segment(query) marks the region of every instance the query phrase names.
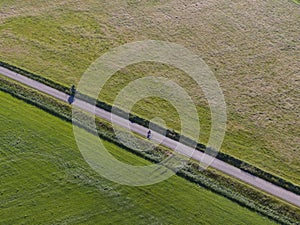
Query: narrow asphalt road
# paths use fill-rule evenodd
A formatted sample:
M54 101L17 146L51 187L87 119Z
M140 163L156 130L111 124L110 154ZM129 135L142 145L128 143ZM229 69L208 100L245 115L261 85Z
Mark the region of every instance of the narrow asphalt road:
M199 151L195 151L191 148L187 146L180 144L180 150L176 151L180 153L185 155L189 155L189 153L193 152L192 156L195 160L207 162L212 162L210 166L231 176L245 182L270 194L280 198L299 207L300 207L300 196L294 193L277 186L258 177L252 175L220 160L211 157ZM33 80L9 70L3 67L0 67L0 74L22 83L28 86L52 96L58 99L67 102L70 96L66 94L41 83ZM132 131L144 136L147 134L148 129L144 127L134 123L132 123L125 119L114 115L114 120L113 120L115 124L132 130ZM152 132L152 140L157 142L161 142L161 144L175 150L179 143L171 139L163 136L155 132ZM94 106L86 102L82 101L76 98L72 104L86 111L94 112ZM109 121L111 121L111 113L97 107L95 114L100 117Z

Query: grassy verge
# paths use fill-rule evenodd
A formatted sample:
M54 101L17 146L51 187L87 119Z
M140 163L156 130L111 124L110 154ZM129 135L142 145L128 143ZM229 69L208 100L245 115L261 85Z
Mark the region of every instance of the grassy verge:
M254 175L262 178L276 185L284 188L297 194L300 194L300 187L275 175L262 170L246 162L225 153L219 151L217 158L234 166L241 169ZM38 81L50 86L65 93L70 94L70 89L62 85L43 77L24 70L19 68L0 61L0 65L11 70ZM112 106L104 102L97 100L97 101L89 97L78 93L76 97L91 103L94 104L95 101L97 106L106 110L107 111L111 111ZM200 143L196 143L195 141L185 137L181 139L186 145L193 146L197 145L197 149L204 152L206 148L206 146ZM148 127L149 125L149 121L138 116L130 114L130 120L143 126ZM175 140L179 140L180 136L178 133L173 130L172 131L168 129L165 135ZM158 132L163 133L164 129L157 125L151 127ZM126 118L126 113L120 109L116 111L119 116ZM213 154L213 148L211 151L207 151L208 154ZM68 119L70 120L71 116L69 114Z
M299 220L300 210L262 193L244 184L213 170L208 170L201 174L197 169L197 164L191 162L190 165L180 172L179 175L193 182L225 197L242 205L269 217L276 221L285 224L291 224ZM40 93L8 80L1 78L1 90L5 91L16 97L17 97L30 103L65 120L70 121L71 114L71 110L69 105L59 102ZM122 146L114 136L111 126L106 122L98 120L98 135L103 138L110 141L115 144L122 147ZM151 161L157 162L164 158L166 154L166 149L157 148L155 152L145 152L141 155L140 152L135 152L134 150L127 148L130 152L137 154ZM141 139L139 145L143 147L148 144L147 141ZM88 129L89 125L87 124L79 124Z
M300 0L294 0L292 1L296 3L296 4L300 4Z

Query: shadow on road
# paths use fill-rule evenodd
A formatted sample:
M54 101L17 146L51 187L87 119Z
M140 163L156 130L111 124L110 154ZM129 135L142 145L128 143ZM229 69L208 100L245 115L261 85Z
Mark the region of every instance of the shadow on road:
M75 99L74 96L69 96L68 101L69 104L72 104L73 103Z

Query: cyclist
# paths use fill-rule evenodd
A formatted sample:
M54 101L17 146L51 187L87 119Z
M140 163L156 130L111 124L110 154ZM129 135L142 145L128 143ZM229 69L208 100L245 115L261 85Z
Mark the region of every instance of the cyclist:
M150 141L151 137L151 132L152 131L148 130L147 135L147 139L149 139Z

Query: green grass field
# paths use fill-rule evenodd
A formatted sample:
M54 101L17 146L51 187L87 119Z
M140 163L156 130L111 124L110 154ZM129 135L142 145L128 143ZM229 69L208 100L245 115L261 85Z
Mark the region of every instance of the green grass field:
M203 58L214 72L223 90L228 108L228 125L222 151L253 164L258 167L300 185L299 122L299 106L298 102L299 90L299 41L299 6L290 1L274 0L260 1L255 3L242 1L210 0L203 2L170 0L156 1L101 1L91 0L82 2L78 1L19 1L5 0L0 3L1 12L0 19L0 59L44 76L60 83L67 85L78 82L82 74L91 63L109 49L128 42L148 39L165 40L181 44ZM201 141L206 143L210 128L209 120L210 116L208 108L201 91L190 79L176 69L163 66L144 63L132 66L120 71L109 81L100 99L111 103L120 89L132 80L148 75L166 77L176 81L185 88L197 105L202 126ZM138 114L150 119L154 116L161 116L169 126L179 130L179 121L171 106L157 99L146 99L135 106L133 110Z
M1 107L0 112L1 129L0 148L0 173L1 178L0 185L0 209L1 213L0 224L113 224L118 222L124 224L258 224L273 224L273 222L226 199L176 176L159 184L145 187L134 187L122 186L111 182L94 173L83 159L75 144L73 137L71 124L63 121L21 101L14 98L7 94L0 92ZM147 165L148 162L109 143L105 143L112 153L126 162L133 164Z

